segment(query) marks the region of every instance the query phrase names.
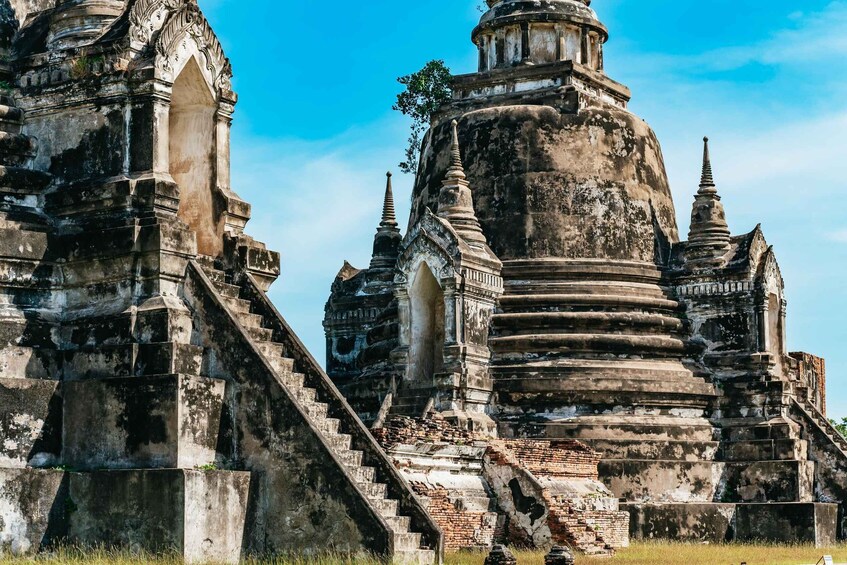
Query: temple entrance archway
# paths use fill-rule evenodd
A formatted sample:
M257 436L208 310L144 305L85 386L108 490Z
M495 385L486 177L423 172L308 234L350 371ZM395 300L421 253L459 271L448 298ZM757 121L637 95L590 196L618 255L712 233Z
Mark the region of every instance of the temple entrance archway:
M410 336L411 340L409 356L408 377L412 383L423 384L431 384L434 376L444 370L445 312L444 292L429 267L424 263L418 269L410 290Z
M174 83L169 118L169 172L180 188L180 202L178 215L196 234L199 254L215 256L222 252L222 214L216 208L216 201L214 197L215 179L216 100L195 59L191 57Z

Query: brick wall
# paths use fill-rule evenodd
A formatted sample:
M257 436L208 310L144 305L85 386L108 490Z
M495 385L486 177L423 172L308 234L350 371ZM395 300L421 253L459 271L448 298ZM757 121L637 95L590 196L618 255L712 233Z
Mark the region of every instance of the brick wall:
M572 547L576 547L584 550L592 548L624 547L628 545L629 535L629 513L620 511L604 511L579 510L575 508L571 499L559 496L555 496L545 493L545 501L549 514L548 523L553 539L560 544L564 543Z
M433 414L425 419L404 417L395 415L388 418L382 427L371 431L374 436L384 449L389 450L398 444L414 445L421 442L461 444L468 444L485 438L473 433L453 426L438 414Z
M799 352L789 354L797 363L797 377L805 387L806 386L815 393L812 399L816 404L821 412L826 416L826 365L824 359L807 353Z
M497 523L497 514L492 512L475 512L464 509L460 499L453 498L447 489L442 487L433 487L413 481L412 486L418 495L424 497L428 512L443 531L445 548L449 550L470 549L484 549L493 545Z
M598 465L601 458L599 454L583 443L572 440L559 440L555 441L520 439L511 439L507 440L498 440L492 443L491 449L499 452L497 456L503 457L510 456L513 461L537 477L566 478L598 478Z

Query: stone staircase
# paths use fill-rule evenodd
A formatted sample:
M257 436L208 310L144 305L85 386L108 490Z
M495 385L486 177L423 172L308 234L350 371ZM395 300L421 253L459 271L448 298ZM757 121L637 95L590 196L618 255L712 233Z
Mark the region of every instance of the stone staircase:
M307 375L297 371L298 363L293 357L289 357L286 344L274 341L276 333L272 327L274 321L253 312L259 310L254 302L244 298L243 286L233 284L233 275L215 267L211 261L202 259L197 261L213 285L220 299L237 319L256 347L275 370L279 379L289 391L301 404L315 428L320 432L375 509L393 531L394 563L428 565L439 562L441 553L437 547L427 547L422 538L422 534L413 530L412 517L401 514L400 501L389 496L388 484L377 479L377 468L364 464L365 452L353 448L353 435L344 432L356 427L363 427L355 418L351 411L342 409L343 399L333 388L334 395L328 395L325 387L320 391L307 383ZM381 451L379 456L386 457Z
M802 410L808 417L812 421L823 431L832 442L842 453L847 459L847 440L832 424L827 417L823 415L810 400L796 400L798 408Z
M433 396L432 388L423 388L419 389L411 388L401 388L393 398L391 406L389 410L390 415L396 415L417 418L425 417L425 412Z

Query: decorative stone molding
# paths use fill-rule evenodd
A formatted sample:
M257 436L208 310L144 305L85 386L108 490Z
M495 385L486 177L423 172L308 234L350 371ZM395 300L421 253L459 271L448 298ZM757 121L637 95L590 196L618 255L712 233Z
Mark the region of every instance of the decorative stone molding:
M202 59L198 58L202 71L216 91L231 91L232 69L220 43L207 21L194 2L186 4L169 18L162 28L156 41L156 67L163 72L165 78L173 81L190 56L202 55Z
M186 2L185 0L137 0L130 10L130 37L134 47L148 46L154 34L161 29L167 20L168 15ZM194 4L194 0L188 0Z
M755 287L754 283L750 281L722 281L718 282L692 284L676 287L677 292L680 297L691 297L728 294L741 293L748 293L753 291Z

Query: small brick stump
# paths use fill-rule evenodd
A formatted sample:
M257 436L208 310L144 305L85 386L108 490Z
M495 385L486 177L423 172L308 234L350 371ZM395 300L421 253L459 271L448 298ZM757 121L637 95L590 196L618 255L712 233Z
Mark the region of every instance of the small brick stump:
M491 551L485 560L484 565L517 565L517 560L506 546L498 544L493 546Z
M575 561L573 554L569 548L562 546L554 546L545 557L545 565L574 565Z

